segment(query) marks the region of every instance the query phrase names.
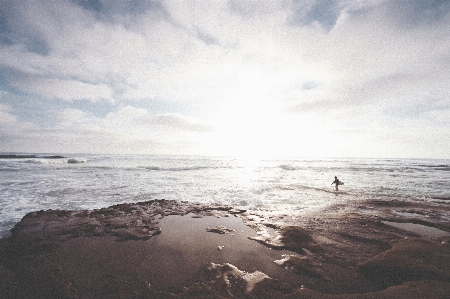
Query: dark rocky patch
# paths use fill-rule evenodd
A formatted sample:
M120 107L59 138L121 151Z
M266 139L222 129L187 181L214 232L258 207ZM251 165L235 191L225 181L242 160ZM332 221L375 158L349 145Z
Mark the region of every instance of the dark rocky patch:
M429 280L440 280L446 282L450 282L450 244L444 243L432 243L417 239L406 239L394 244L392 248L379 254L359 265L359 270L368 278L383 286L388 286L400 284L406 281Z
M296 252L305 253L304 248L316 251L320 248L313 243L315 243L310 233L301 227L297 226L288 226L284 227L280 230L281 238L280 240L283 245L284 249L290 250Z
M208 232L216 233L221 234L226 234L234 231L234 229L229 229L223 226L217 226L214 228L209 228L209 227L205 230Z

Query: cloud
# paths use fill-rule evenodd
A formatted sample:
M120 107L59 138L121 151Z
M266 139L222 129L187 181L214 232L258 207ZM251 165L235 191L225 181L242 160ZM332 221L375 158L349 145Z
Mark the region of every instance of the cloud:
M168 127L181 130L201 132L206 132L214 130L212 126L210 125L200 123L182 115L173 113L157 115L149 119L147 123L151 125L162 126Z
M0 134L13 135L20 131L30 130L34 127L32 123L28 121L20 121L16 115L14 109L7 105L0 103ZM0 95L2 95L1 91Z
M318 1L304 1L295 3L295 8L294 12L291 16L291 24L301 26L307 26L316 25L322 27L328 31L334 27L339 17L340 12L338 6L340 1L330 0L322 0Z
M101 100L106 100L113 101L111 91L107 85L103 84L92 84L71 80L65 80L45 78L38 78L22 78L11 82L10 86L17 88L22 91L34 94L49 99L59 99L68 101L88 99L94 102Z
M342 139L342 152L351 147L354 140L377 143L378 138L396 126L402 129L406 136L411 136L407 124L412 121L417 131L417 138L423 138L425 127L448 128L447 118L450 83L447 66L450 62L450 37L447 32L450 25L450 5L448 1L397 1L377 0L355 1L346 0L262 1L128 1L75 0L46 2L32 1L0 1L0 87L4 92L1 99L3 121L18 129L24 119L52 142L59 139L50 136L77 136L80 142L84 133L93 143L109 138L129 150L133 148L170 148L170 144L188 144L203 143L203 137L221 133L238 136L240 131L251 131L254 136L283 136L287 141L293 138L278 132L283 128L309 140L314 140L308 132L316 130L329 139L338 131L352 137ZM235 152L242 148L235 138L236 144ZM446 137L443 129L439 131L442 140Z
M27 123L21 123L11 112L11 108L0 104L0 112L2 128L0 132L0 139L9 141L0 148L1 151L20 151L20 148L26 146L33 147L35 151L52 152L56 149L61 152L73 152L130 153L134 152L160 154L175 154L193 148L199 149L202 144L198 144L207 134L213 130L211 126L179 114L162 114L152 115L145 109L128 106L123 107L111 112L104 117L99 117L79 109L68 108L61 111L53 110L47 112L56 122L56 126L40 128Z
M28 122L23 122L19 121L15 115L13 110L10 106L6 105L0 103L0 151L6 152L11 151L15 151L22 146L24 141L26 141L26 137L24 135L31 130L35 128L32 123ZM1 92L0 96L3 96L3 92Z
M76 127L79 128L84 125L88 126L93 127L97 124L98 126L100 119L95 117L93 114L77 109L73 108L68 108L62 111L50 111L49 114L55 117L58 121L58 128L65 128L69 127L74 128Z
M252 63L264 66L290 68L292 80L314 80L318 77L327 84L330 94L341 94L340 89L357 88L357 83L366 84L388 74L427 71L419 64L420 59L431 60L426 66L440 65L436 59L438 55L445 56L447 47L436 49L435 44L445 45L449 42L445 30L409 25L424 11L435 24L448 23L445 1L433 6L408 2L403 11L397 2L367 1L358 5L353 1L327 1L282 2L264 1L221 1L210 6L206 1L164 2L149 1L145 3L88 1L58 2L46 5L33 2L29 5L3 5L9 16L4 23L9 36L17 36L13 43L2 48L3 65L27 76L36 75L36 81L60 79L109 88L111 95L106 94L104 89L98 90L100 96L87 98L94 100L111 97L116 100L133 99L164 98L177 101L210 100L217 89L225 90L235 83L231 72L223 75L220 67L234 63L236 72L243 65ZM45 44L46 51L33 51L28 44L31 36L40 36L38 44ZM26 91L51 97L56 86L48 86L46 93L36 88L33 84ZM315 23L328 30L323 31Z
M400 27L406 28L426 26L433 26L438 25L447 18L450 12L450 2L443 0L436 0L428 1L413 0L409 1L387 1L386 4L388 10L394 15L398 17L396 19Z
M18 18L7 18L4 27L9 36L15 37L1 48L1 63L3 67L15 73L15 78L27 77L28 83L33 80L37 83L28 86L26 92L52 97L55 93L60 97L58 84L47 84L46 93L37 88L43 80L53 81L62 79L72 83L66 83L71 90L75 84L105 85L112 90L115 96L122 94L125 89L139 88L143 84L155 85L150 82L161 76L156 63L163 63L163 57L167 55L167 62L172 61L170 51L165 50L177 45L170 39L175 37L170 34L170 30L154 28L155 32L144 35L127 29L121 24L103 22L97 19L95 14L69 2L54 2L50 5L35 1L18 6L4 4L2 8L6 15L18 15ZM31 36L40 36L41 43L46 43L46 52L35 51L35 45L29 45ZM94 100L104 97L108 98L104 88L100 88L98 97L86 97ZM154 26L171 26L156 19ZM154 93L144 94L144 98L150 96ZM159 32L166 32L161 36ZM16 84L19 89L22 85Z
M382 2L369 9L354 11L343 8L340 14L340 19L332 30L320 37L319 42L312 47L303 49L312 60L323 66L329 78L323 78L315 94L320 93L319 103L325 99L335 101L337 105L347 106L348 102L361 106L369 105L373 107L387 105L398 101L405 102L405 98L411 98L424 95L424 91L431 91L442 88L448 89L445 67L449 60L449 55L444 49L450 48L450 40L445 32L450 20L449 15L435 20L433 26L425 26L409 25L413 16L405 12L389 9L386 3ZM300 105L306 99L296 98ZM402 21L400 25L398 19L400 13ZM393 0L388 3L399 3ZM305 96L305 92L299 94Z
M11 108L7 106L0 103L0 121L3 127L4 126L10 126L15 124L17 120L15 116L11 114L10 115L11 109Z
M152 115L145 109L141 108L137 108L130 106L125 106L114 112L109 113L104 119L112 124L130 125L143 129L173 130L178 131L188 131L201 132L213 130L212 126L200 122L196 120L177 113L171 113Z

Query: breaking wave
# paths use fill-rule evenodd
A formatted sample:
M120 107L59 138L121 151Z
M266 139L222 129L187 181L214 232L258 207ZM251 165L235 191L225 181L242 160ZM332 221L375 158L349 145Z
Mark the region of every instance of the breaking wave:
M36 159L34 158L43 159L61 159L65 158L64 156L54 155L45 155L27 154L0 154L0 159Z
M83 158L71 158L67 160L67 163L73 164L82 163L86 163L87 161L87 159Z
M298 170L302 168L295 166L287 164L281 164L283 165L279 165L278 167L284 170L292 171L294 170Z
M0 154L0 160L8 160L12 161L17 160L22 163L39 164L63 164L68 163L72 164L81 163L86 163L88 159L82 158L69 158L64 156L58 155L34 154Z
M147 166L138 166L138 168L147 170L152 171L186 171L199 170L208 169L212 167L204 166L199 166L179 167L167 167Z

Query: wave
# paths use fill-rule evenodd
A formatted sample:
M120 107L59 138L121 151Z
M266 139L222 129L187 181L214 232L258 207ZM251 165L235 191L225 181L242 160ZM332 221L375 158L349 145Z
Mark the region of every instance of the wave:
M418 164L417 166L429 168L446 168L450 167L450 165L444 164Z
M189 171L196 170L209 169L212 167L204 166L200 166L180 167L167 167L147 166L138 166L138 168L147 170L152 171L175 171L173 172L180 171Z
M137 167L143 169L148 170L152 170L156 171L161 170L161 168L156 166L139 166Z
M291 165L287 164L281 164L283 165L279 165L278 167L284 170L292 171L294 170L298 170L302 168Z
M424 170L419 167L397 167L387 166L381 167L383 166L363 165L351 165L343 167L341 166L333 166L333 165L325 167L317 166L298 166L287 164L282 164L277 167L287 171L308 170L312 170L317 169L318 171L329 170L337 170L355 172L360 173L358 172L371 173L376 172L385 173L392 173L396 172L403 173L423 172ZM447 170L443 169L435 168L437 170ZM444 166L438 166L442 168Z
M67 160L67 163L72 164L82 163L86 163L87 161L87 159L83 158L71 158Z
M33 159L30 159L22 161L25 163L36 164L71 164L86 163L87 161L87 159L83 158L68 158L47 160L42 158L37 158Z
M69 158L64 156L58 155L48 155L26 154L0 154L0 159L7 160L18 160L17 162L23 163L36 164L63 164L68 163L72 164L81 163L86 163L88 159L84 158Z
M66 160L58 159L53 159L35 158L32 158L28 159L22 159L24 160L19 162L21 163L30 164L62 164L66 163Z
M43 159L61 159L65 158L64 156L54 155L45 155L27 154L0 154L0 159L32 159L36 158Z
M450 196L430 196L431 199L443 200L448 201L450 200Z
M442 165L438 166L435 166L434 169L437 170L446 171L450 171L450 166L448 165Z

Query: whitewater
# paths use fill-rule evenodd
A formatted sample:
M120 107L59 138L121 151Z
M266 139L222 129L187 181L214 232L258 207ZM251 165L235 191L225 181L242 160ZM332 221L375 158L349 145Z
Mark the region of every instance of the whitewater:
M294 158L287 159L247 160L219 157L177 156L65 154L30 154L2 153L0 157L0 237L7 237L10 230L23 216L32 211L54 209L74 210L102 208L121 203L162 199L203 203L207 204L218 203L244 209L284 214L296 214L316 212L336 204L369 199L415 201L425 201L438 205L447 205L450 201L450 160L436 159L370 159L354 158L338 159L332 158L316 159ZM333 182L335 175L345 184L335 193Z

